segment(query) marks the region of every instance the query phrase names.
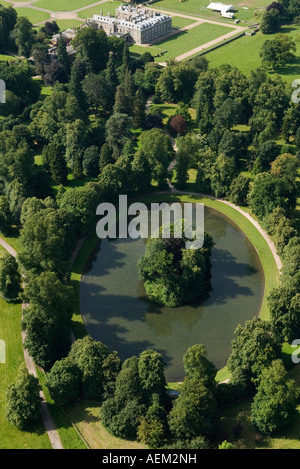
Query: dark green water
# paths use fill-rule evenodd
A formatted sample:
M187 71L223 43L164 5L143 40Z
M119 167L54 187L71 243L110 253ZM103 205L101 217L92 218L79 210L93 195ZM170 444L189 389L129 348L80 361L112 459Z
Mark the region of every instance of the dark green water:
M148 348L155 349L163 354L166 364L166 377L168 381L181 381L184 376L182 358L188 347L195 344L205 344L209 359L220 369L226 364L230 351L230 346L236 326L252 318L259 313L264 291L264 276L259 258L253 246L246 237L231 220L220 213L205 206L205 230L213 236L215 244L212 255L212 269L211 290L208 297L184 306L173 308L165 307L155 304L146 297L143 285L138 279L136 263L145 250L144 240L121 239L101 241L90 261L82 278L80 290L80 303L81 313L88 332L93 338L106 344L110 350L117 350L122 360L139 353Z

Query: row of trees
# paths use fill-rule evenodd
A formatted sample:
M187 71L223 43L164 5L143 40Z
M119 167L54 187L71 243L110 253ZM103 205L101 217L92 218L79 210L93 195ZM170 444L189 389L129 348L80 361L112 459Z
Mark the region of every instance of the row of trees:
M271 34L276 33L283 24L291 23L299 21L300 12L299 5L297 0L280 0L277 2L275 1L268 5L262 17L260 27L261 31L265 34Z

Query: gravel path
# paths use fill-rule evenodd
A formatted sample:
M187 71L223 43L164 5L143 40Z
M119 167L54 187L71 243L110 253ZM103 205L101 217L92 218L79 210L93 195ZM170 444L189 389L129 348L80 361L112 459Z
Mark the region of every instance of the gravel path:
M60 438L56 429L51 415L48 408L44 393L40 390L40 395L42 399L41 408L41 413L42 419L50 441L53 449L63 449L63 447ZM25 362L29 373L37 377L36 368L32 358L28 353L27 349L23 348ZM13 257L17 258L17 252L4 240L0 237L0 245L10 253ZM30 305L26 303L22 303L22 314L25 309ZM26 337L26 332L22 330L22 340L23 345Z
M173 185L169 179L167 179L168 186L171 192L180 194L189 195L199 196L210 199L215 200L231 207L236 210L244 216L253 224L263 237L267 243L273 255L279 274L281 273L282 266L282 262L280 258L277 253L275 245L267 233L253 217L247 212L242 209L238 206L226 200L222 199L209 195L201 193L193 192L181 191L176 189ZM168 168L169 172L176 164L176 155ZM177 150L176 143L174 139L170 137L175 153Z

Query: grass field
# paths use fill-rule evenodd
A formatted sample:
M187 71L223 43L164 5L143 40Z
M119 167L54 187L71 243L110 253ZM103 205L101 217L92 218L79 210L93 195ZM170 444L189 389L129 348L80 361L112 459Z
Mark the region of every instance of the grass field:
M96 6L85 9L79 12L78 13L79 16L84 19L88 18L94 15L95 14L100 14L100 11L103 11L103 14L106 15L110 12L114 17L115 11L122 2L118 1L108 1L101 4L100 4ZM91 4L96 2L90 2Z
M0 0L0 5L2 5L6 7L7 7L11 6L11 4L7 2L3 1L5 0Z
M155 46L146 46L146 47L134 44L128 46L131 54L135 54L142 55L146 52L150 52L151 53L153 57L158 56L164 52L164 50L163 48L159 48Z
M24 360L20 326L21 314L21 304L9 304L0 298L0 339L5 340L6 354L6 363L0 363L0 449L50 449L51 447L49 439L40 420L33 428L32 427L30 432L26 431L21 431L6 421L6 401L5 394L6 386L15 380L19 366Z
M178 28L182 28L187 26L196 22L195 20L190 19L183 17L178 16L174 16L173 18L172 16L172 27Z
M91 0L63 0L65 1L57 0L39 0L35 2L34 1L34 6L41 8L42 8L53 11L73 11L95 3L95 1Z
M115 449L124 449L128 450L133 449L146 449L147 447L135 441L129 441L114 437L105 429L101 423L100 416L100 407L98 403L96 403L81 401L74 404L65 409L67 414L72 420L91 449L106 449L110 450Z
M217 67L226 63L236 67L246 75L249 75L251 70L255 69L261 66L260 51L264 43L269 37L259 32L253 36L244 36L228 44L205 55L211 67ZM281 76L286 82L290 83L297 77L300 75L300 41L296 42L297 48L296 55L296 59L294 63L285 66L277 70L277 74ZM296 39L300 31L300 27L295 25L291 25L287 26L283 26L280 30L280 33L286 34L294 40ZM273 73L269 72L270 77Z
M251 422L250 416L252 399L247 398L229 406L221 412L221 433L227 441L233 442L235 449L300 449L300 405L297 406L298 413L293 424L283 431L273 436L258 436L257 432ZM300 385L300 366L298 365L288 372L290 377L295 380L298 386Z
M19 16L23 16L28 18L29 20L33 25L40 22L45 21L50 19L50 17L49 13L48 13L30 8L23 7L19 8L17 6L16 10Z
M18 58L8 55L2 54L0 54L0 61L9 61L9 62L14 60L18 60Z
M74 19L71 19L67 20L56 20L56 22L59 27L61 31L65 30L69 28L75 28L79 27L82 23L82 21Z
M216 38L232 31L232 29L225 26L222 26L209 23L203 23L189 30L181 32L174 36L162 41L157 42L154 46L165 50L167 51L163 56L163 60L166 61L181 55ZM161 58L156 58L155 61L161 61Z
M221 17L219 13L207 9L208 2L205 0L188 0L180 2L177 0L157 0L151 6L156 9L162 9L174 12L196 16L205 16L214 19L228 22L232 21ZM235 6L235 19L239 19L243 21L252 22L256 21L260 15L260 8L267 6L269 4L268 0L252 0L254 1L236 2L230 3Z

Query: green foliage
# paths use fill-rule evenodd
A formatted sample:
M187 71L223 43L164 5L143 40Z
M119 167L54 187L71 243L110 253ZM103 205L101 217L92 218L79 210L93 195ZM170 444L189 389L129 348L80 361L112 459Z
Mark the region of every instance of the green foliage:
M0 5L0 25L1 23L0 32L0 48L1 52L5 52L6 49L9 44L10 33L11 33L16 23L17 19L17 12L12 6L8 5L7 4L7 8L2 5Z
M262 173L255 176L250 193L250 205L254 213L261 219L270 214L276 207L280 207L286 210L288 207L288 203L286 199L286 188L284 182L280 178L276 178L268 173Z
M38 211L31 216L27 216L26 221L21 229L20 236L22 250L19 255L19 259L22 265L28 270L34 269L37 273L43 270L55 271L61 271L63 267L63 262L67 261L73 247L74 239L72 231L72 221L67 214L61 210L48 207Z
M292 52L296 52L296 43L288 37L284 35L277 35L274 39L270 40L266 40L263 45L260 55L262 60L262 64L272 69L272 70L277 69L289 63L293 62L295 56Z
M104 73L99 74L95 74L89 73L84 79L82 83L82 87L84 94L85 92L87 102L93 110L96 116L98 115L100 108L103 113L109 110L109 91L107 87L107 82L105 78Z
M168 419L169 426L173 436L178 439L192 439L199 436L208 436L212 431L216 414L216 402L211 391L205 387L202 381L195 378L190 378L186 377L183 382L180 393L174 404L172 409L169 414Z
M159 420L154 419L150 421L143 417L139 425L137 430L137 434L138 440L145 444L150 448L157 448L161 447L165 438L165 431L163 423Z
M31 49L34 42L33 27L30 21L25 17L19 16L12 32L12 37L14 38L16 46L18 47L18 56L24 56L28 59L31 53Z
M92 177L96 177L99 173L99 158L100 152L99 148L95 145L93 145L85 149L83 157L83 170L86 175Z
M172 145L169 138L162 129L152 128L153 129L143 132L140 138L141 147L144 153L147 158L149 165L151 169L151 174L152 178L158 182L158 186L161 187L165 184L165 180L167 176L167 172L169 164L172 160L174 154L173 150Z
M106 126L107 137L106 138L106 142L112 151L113 153L113 158L116 160L121 155L122 149L126 141L126 139L131 137L131 133L130 130L132 122L131 118L127 114L123 113L114 113L108 120Z
M241 174L239 174L232 182L230 186L229 194L228 198L229 196L230 201L239 206L243 206L247 205L248 197L250 186L250 182L249 178L246 177Z
M294 380L290 380L281 360L276 360L271 363L267 369L263 370L258 388L251 409L251 420L261 433L266 434L271 434L291 424L297 414L296 407L299 396L299 391Z
M280 15L277 9L271 9L270 10L266 10L263 15L260 26L261 31L265 34L272 34L276 32L277 32L280 27L281 22L280 19Z
M225 440L220 444L219 443L218 449L234 449L233 445L231 445L233 444Z
M162 101L173 102L173 101L177 102L181 101L188 104L192 98L194 87L198 77L198 70L191 65L183 62L184 63L171 64L163 69L157 81L155 91Z
M205 347L201 344L197 344L190 347L184 355L183 359L185 375L190 378L194 378L203 382L205 386L211 389L215 389L215 378L217 370L214 364L207 359L207 353Z
M166 382L164 373L165 363L163 362L163 358L161 354L153 350L145 350L140 354L138 364L138 370L141 386L144 392L144 402L148 404L148 406L151 401L152 394L156 394L161 397L165 402L166 398L165 394Z
M88 27L79 29L73 42L76 48L78 49L80 57L84 63L89 73L98 73L103 70L104 70L108 59L108 45L107 36L103 30L96 30L92 27Z
M45 167L49 169L51 176L56 184L60 184L65 185L67 184L67 176L68 172L65 157L65 151L64 146L60 144L55 142L50 142L43 150L43 159Z
M71 315L62 309L58 308L54 309L48 308L43 308L37 305L33 304L24 311L22 326L26 331L26 338L24 346L32 357L37 365L48 371L52 367L55 362L63 357L68 353L70 346L71 320Z
M210 181L211 187L216 197L222 197L227 196L230 192L230 187L232 182L235 177L237 172L235 163L234 158L220 154L217 158L214 164L211 169Z
M231 353L227 365L229 370L232 374L231 382L240 384L249 390L251 383L257 383L263 368L267 366L271 361L279 357L281 349L281 342L280 337L276 328L267 322L255 317L254 319L247 321L244 326L238 325L235 331L236 337L232 342L231 347Z
M55 363L47 375L47 382L46 380L47 387L54 401L61 405L65 405L74 402L79 396L80 391L81 375L78 366L74 363L67 357Z
M39 393L41 389L37 378L28 373L25 363L19 367L19 368L17 377L15 383L9 384L6 390L6 397L7 401L6 416L8 422L22 430L28 429L32 423L38 419L40 415L41 399Z
M80 371L81 375L81 395L83 398L101 400L103 395L104 387L103 364L109 355L109 351L105 345L92 339L89 335L81 339L76 340L72 345L70 352L68 356L76 365Z
M212 237L206 233L204 239L204 247L200 249L184 249L184 238L174 238L174 231L175 227L171 225L171 235L170 239L163 238L161 239L157 238L149 239L146 248L145 254L140 259L138 263L138 269L140 278L144 281L146 292L153 301L172 307L191 301L196 298L205 294L209 287L210 264L209 259L213 243Z
M271 321L281 335L283 341L291 341L299 337L300 329L300 317L299 313L300 303L300 294L296 286L288 285L283 284L272 290L268 298L268 303L270 311Z
M263 168L268 169L269 169L270 163L275 160L278 156L280 151L279 147L275 141L271 140L267 141L266 141L260 146L259 151L259 155Z
M21 277L19 271L18 264L14 257L7 253L0 257L0 293L1 297L7 301L13 301L17 300L21 291Z
M146 350L140 354L139 358L134 356L124 361L122 368L116 380L115 391L112 397L105 400L101 408L101 418L102 422L113 435L123 438L129 439L133 439L138 436L140 440L155 447L160 444L165 434L165 407L168 403L164 373L164 365L161 354L153 350Z

